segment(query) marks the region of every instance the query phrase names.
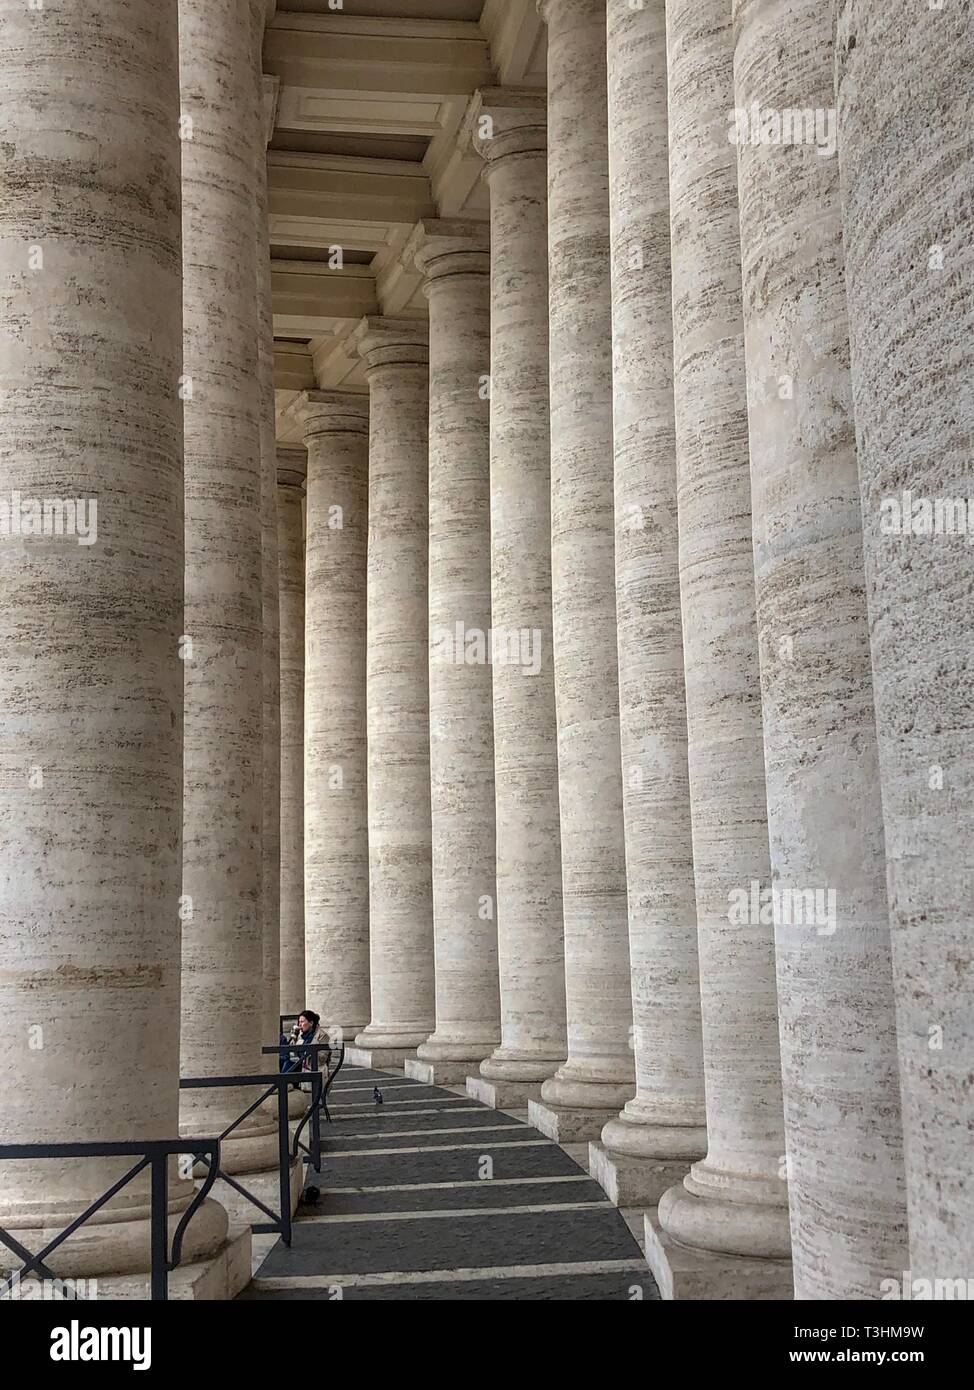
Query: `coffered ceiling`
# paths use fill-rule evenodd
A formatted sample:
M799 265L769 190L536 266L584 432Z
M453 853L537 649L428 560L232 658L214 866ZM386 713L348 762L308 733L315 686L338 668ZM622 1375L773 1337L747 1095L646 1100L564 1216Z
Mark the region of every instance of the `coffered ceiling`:
M419 218L437 216L483 220L489 211L481 164L463 133L463 118L471 94L480 86L545 87L545 29L532 0L281 0L265 34L264 73L278 79L276 115L268 157L269 201L275 319L278 432L281 443L298 443L301 435L289 407L298 391L313 388L367 389L359 362L348 355L343 341L363 314L426 315L418 272L402 257L410 232Z

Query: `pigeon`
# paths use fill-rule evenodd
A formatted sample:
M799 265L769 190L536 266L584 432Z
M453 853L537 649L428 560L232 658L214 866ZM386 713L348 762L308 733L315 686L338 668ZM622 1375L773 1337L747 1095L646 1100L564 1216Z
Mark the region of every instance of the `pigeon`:
M373 1092L373 1099L376 1105L381 1105L383 1102L383 1097L381 1092L378 1087L374 1087Z

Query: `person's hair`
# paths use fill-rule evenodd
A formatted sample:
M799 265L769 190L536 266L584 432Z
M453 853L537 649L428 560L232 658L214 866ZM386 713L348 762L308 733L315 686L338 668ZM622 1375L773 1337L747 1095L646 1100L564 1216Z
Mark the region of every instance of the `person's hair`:
M314 1028L317 1028L320 1022L320 1015L309 1009L303 1009L299 1015L299 1018L303 1016L310 1021Z

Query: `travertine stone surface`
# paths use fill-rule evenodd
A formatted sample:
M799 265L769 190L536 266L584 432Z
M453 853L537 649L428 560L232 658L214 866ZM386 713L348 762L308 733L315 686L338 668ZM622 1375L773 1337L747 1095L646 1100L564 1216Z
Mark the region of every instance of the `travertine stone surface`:
M272 133L277 94L277 79L264 79L260 68L265 15L258 5L255 28L255 65L260 116L255 175L258 362L260 410L262 597L263 654L262 665L262 874L263 948L263 1044L276 1043L279 1031L281 936L280 916L281 830L281 717L276 428L275 413L273 306L268 225L266 147Z
M663 1301L693 1301L730 1300L743 1302L791 1300L793 1296L793 1277L790 1259L750 1258L691 1248L675 1242L660 1223L658 1210L650 1209L645 1212L643 1244L647 1261Z
M974 1187L970 1175L974 1119L974 970L972 960L974 769L971 762L974 562L971 469L974 362L974 249L971 227L974 32L968 3L916 9L899 0L868 4L844 2L837 29L837 69L844 236L871 642L884 813L907 1169L911 1269L915 1278L974 1278ZM928 503L959 498L967 508L967 534L884 534L883 521L907 491Z
M225 1075L262 1071L262 996L261 827L263 650L260 411L253 178L260 133L250 29L234 0L179 0L181 115L192 122L192 137L182 140L183 250L183 376L186 490L186 604L185 715L181 1076ZM185 1133L217 1133L239 1114L247 1096L234 1088L183 1091L180 1110ZM276 1162L276 1136L254 1118L223 1145L229 1162L244 1169Z
M676 0L667 7L668 80L675 401L680 555L694 860L697 905L708 1137L707 1159L694 1165L684 1185L665 1194L658 1209L663 1226L681 1243L741 1255L787 1258L790 1253L772 923L731 921L732 894L770 881L753 566L735 147L727 139L733 101L731 7L723 0Z
M445 1083L450 1062L474 1069L500 1041L495 884L495 824L492 714L489 431L490 297L489 229L475 224L433 219L419 223L407 250L423 273L430 314L429 433L429 671L433 905L436 1029L417 1054L422 1062L437 1064L436 1077ZM454 1080L462 1082L467 1072L460 1066Z
M281 449L277 451L277 509L279 574L281 769L280 976L279 1008L281 1013L293 1013L312 1003L305 1001L304 841L305 562L303 510L309 458L305 449Z
M551 604L550 468L548 331L546 101L544 95L487 88L473 98L467 115L477 148L485 160L491 211L491 376L490 435L492 622L503 633L525 633L537 647L537 673L525 675L522 664L494 664L493 701L497 918L502 1043L480 1067L484 1083L508 1095L510 1087L534 1087L535 1096L567 1054L558 781Z
M298 1010L306 1003L322 1015L323 1023L350 1039L369 1019L369 866L366 741L366 559L368 534L369 402L364 394L309 392L302 402L308 458L306 517L306 585L304 751L304 923L305 999L289 1006Z
M564 906L568 1060L541 1092L547 1105L593 1109L593 1140L602 1128L596 1112L621 1107L634 1093L634 1063L630 1047L631 1007L617 672L612 453L612 387L605 6L600 0L546 0L541 7L548 25L550 392L552 496L552 595Z
M354 1041L380 1066L382 1048L401 1056L426 1040L434 1025L434 982L431 863L428 601L428 446L429 353L427 324L419 320L368 317L359 325L353 340L366 365L370 389L367 697L368 739L368 824L370 923L371 1023Z
M182 779L183 485L181 403L179 102L176 5L130 0L93 21L88 6L4 6L2 20L3 178L0 190L0 494L5 500L86 499L81 518L94 543L78 544L78 535L0 535L0 860L0 1077L0 1144L134 1140L178 1135L179 917ZM0 1224L36 1252L132 1166L129 1159L0 1164ZM128 1186L50 1262L59 1274L100 1277L148 1269L148 1177ZM226 1236L226 1214L212 1202L190 1228L189 1261L210 1255ZM184 1209L192 1189L172 1174L172 1212ZM0 1268L20 1263L4 1249Z
M871 679L857 466L852 411L837 158L809 145L741 143L738 157L756 591L772 873L778 889L792 897L775 928L795 1298L878 1298L883 1277L897 1277L908 1264L902 1143L881 803ZM735 0L735 106L828 109L833 103L833 15L814 0L794 0L774 6Z
M684 1160L685 1168L707 1150L680 596L673 399L666 46L664 0L651 0L643 10L608 4L608 95L612 284L616 561L621 734L624 792L636 1095L603 1131L602 1141L608 1151L646 1159L650 1167L666 1160ZM621 1199L642 1185L632 1165L613 1168L612 1183ZM596 1151L597 1172L613 1167ZM683 1174L664 1167L671 1183Z

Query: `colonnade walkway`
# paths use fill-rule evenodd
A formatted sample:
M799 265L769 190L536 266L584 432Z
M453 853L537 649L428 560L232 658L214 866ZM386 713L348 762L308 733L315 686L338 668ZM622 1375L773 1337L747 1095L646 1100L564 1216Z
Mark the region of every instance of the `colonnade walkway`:
M466 1096L461 1089L429 1086L395 1073L345 1067L337 1078L328 1100L333 1120L326 1133L318 1203L300 1208L290 1250L279 1242L265 1259L242 1299L576 1300L659 1299L659 1294L628 1222L567 1151L543 1136L516 1113L494 1111ZM377 1086L383 1095L381 1106L372 1097Z

